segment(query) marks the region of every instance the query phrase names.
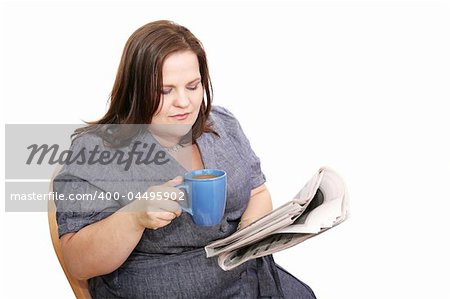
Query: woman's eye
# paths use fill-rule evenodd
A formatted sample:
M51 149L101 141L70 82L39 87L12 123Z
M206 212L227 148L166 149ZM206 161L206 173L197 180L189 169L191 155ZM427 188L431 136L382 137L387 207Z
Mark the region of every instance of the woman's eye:
M171 89L163 89L162 92L163 95L168 95L171 91Z
M197 84L194 86L187 87L187 89L192 90L196 90L200 84L199 82L198 84Z

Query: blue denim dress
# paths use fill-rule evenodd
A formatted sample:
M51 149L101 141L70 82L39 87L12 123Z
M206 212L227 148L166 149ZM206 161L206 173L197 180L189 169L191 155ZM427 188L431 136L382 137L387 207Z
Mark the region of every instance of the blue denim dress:
M170 224L157 230L146 229L140 241L126 261L112 273L89 279L89 287L93 298L316 298L309 287L276 265L271 255L247 262L229 271L224 271L218 266L216 258L207 258L203 247L212 241L226 237L235 232L241 216L247 207L251 190L265 183L265 177L261 170L259 158L254 153L236 118L228 110L214 105L209 118L219 137L211 133L205 133L196 141L205 167L226 170L228 182L226 211L221 223L211 227L203 227L195 225L190 215L184 212ZM159 185L187 171L175 161L171 160L166 167L155 169L147 165L134 166L126 170L120 167L108 165L65 165L54 181L54 190L61 193L96 194L104 192L126 195L130 192L144 191L152 184ZM127 199L119 199L99 202L69 201L57 202L57 218L60 236L70 232L75 232L88 225L109 216L127 203ZM101 139L93 134L87 134L75 139L71 149L75 152L91 148L96 145L103 149ZM157 143L149 133L136 137L142 144ZM115 248L110 248L112 255Z

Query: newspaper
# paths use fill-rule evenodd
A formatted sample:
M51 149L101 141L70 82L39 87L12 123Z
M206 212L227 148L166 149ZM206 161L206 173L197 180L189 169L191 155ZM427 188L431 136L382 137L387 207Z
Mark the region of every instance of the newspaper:
M207 257L218 256L219 266L224 270L229 270L249 260L271 254L289 248L321 233L345 221L348 216L348 193L343 179L334 171L327 167L322 167L305 185L294 198L253 223L226 238L214 241L205 247Z

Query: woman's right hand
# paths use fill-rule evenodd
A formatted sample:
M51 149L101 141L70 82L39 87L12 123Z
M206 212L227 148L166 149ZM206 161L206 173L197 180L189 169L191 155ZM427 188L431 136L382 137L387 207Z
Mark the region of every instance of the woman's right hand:
M137 198L132 202L122 208L120 212L116 212L109 216L101 220L86 226L76 232L70 232L61 236L61 247L67 267L72 274L79 279L86 279L110 273L122 265L142 238L144 228L157 229L172 223L170 222L181 214L181 208L177 201L170 199L166 200L154 198L150 196L139 199ZM183 180L182 177L177 177L162 185L148 188L146 192L174 192L178 195L177 200L182 192L174 186L181 184ZM87 255L83 252L92 252L92 254ZM114 248L114 254L111 254L111 248Z
M135 212L134 215L138 225L145 228L154 229L154 230L168 225L177 217L181 216L181 208L177 201L180 197L182 193L179 189L175 187L183 182L183 178L179 176L161 185L149 187L146 191L146 195L147 196L135 199L132 203L128 205L129 209ZM170 198L160 198L168 194L170 194Z

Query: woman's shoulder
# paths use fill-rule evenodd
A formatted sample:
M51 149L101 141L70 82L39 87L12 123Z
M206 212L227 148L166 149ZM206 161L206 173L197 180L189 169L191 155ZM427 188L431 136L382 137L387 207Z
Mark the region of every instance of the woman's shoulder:
M225 108L220 106L213 106L211 110L211 117L213 124L213 128L221 137L225 137L225 139L229 140L236 145L243 146L248 146L247 138L244 133L239 121L232 112Z
M70 173L77 173L79 169L86 168L87 163L86 161L90 152L100 149L98 148L103 145L102 139L98 135L91 133L83 133L77 135L72 138L72 141L69 149L65 150L66 158L63 163L60 171L58 177L66 176Z
M237 128L239 125L238 121L231 111L224 107L214 105L213 107L212 105L210 117L213 123L214 128L218 130L220 130L223 128L229 130L233 128Z
M85 132L87 133L82 133L75 136L72 140L71 147L70 145L70 150L74 152L77 152L81 150L92 150L96 148L100 148L104 146L104 140L97 134L90 132Z
M100 143L102 139L101 138L99 135L92 132L86 131L88 132L85 132L75 135L72 140L72 144L83 144Z
M214 115L222 116L227 117L234 117L234 115L226 108L222 106L214 105L212 105L211 109L211 113Z

